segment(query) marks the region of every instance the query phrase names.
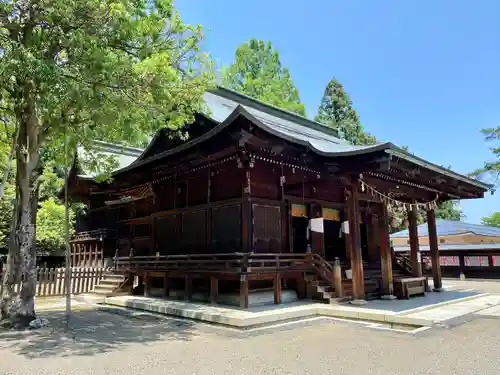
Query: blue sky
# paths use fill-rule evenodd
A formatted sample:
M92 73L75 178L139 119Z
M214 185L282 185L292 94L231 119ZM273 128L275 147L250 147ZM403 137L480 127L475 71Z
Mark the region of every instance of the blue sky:
M389 140L398 145L407 145L413 153L435 163L450 166L457 172L466 173L482 165L483 161L491 158L490 145L483 140L480 129L500 124L500 6L499 0L422 0L418 1L374 0L345 1L327 0L294 1L276 0L231 1L227 0L177 0L176 4L185 22L202 24L207 30L204 47L220 65L229 65L233 60L236 47L251 38L270 40L280 53L282 63L289 68L310 117L314 116L327 82L335 75L350 95L366 129L380 140ZM469 222L478 223L482 217L500 209L500 190L496 195L461 203Z

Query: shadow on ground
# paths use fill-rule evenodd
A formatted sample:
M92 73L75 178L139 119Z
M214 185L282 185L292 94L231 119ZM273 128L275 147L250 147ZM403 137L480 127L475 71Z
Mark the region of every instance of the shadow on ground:
M70 324L70 331L66 331L65 318L63 312L52 312L42 313L41 316L49 319L50 327L37 330L20 332L12 331L5 332L0 331L0 348L7 348L29 358L41 358L63 356L91 356L95 354L117 350L121 347L131 344L141 343L147 345L155 341L174 340L189 341L198 335L194 322L166 318L147 314L133 313L117 310L94 309L96 310L77 311L72 313Z

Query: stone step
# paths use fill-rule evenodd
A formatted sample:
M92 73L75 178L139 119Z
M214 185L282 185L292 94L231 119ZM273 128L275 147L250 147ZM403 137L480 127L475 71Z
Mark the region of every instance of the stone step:
M107 285L101 285L99 284L94 287L93 293L102 294L112 294L116 288L115 286Z
M118 273L116 273L108 271L102 274L103 278L125 278L125 275Z
M125 280L125 278L116 278L118 277L111 278L105 277L99 281L99 284L108 284L118 285L124 282Z

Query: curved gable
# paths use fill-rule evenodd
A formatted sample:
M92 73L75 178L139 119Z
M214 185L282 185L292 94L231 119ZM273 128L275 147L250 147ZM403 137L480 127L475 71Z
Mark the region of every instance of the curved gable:
M185 126L182 131L190 136L186 139L182 139L178 137L173 137L169 134L169 130L166 128L159 129L144 151L132 164L135 164L139 162L178 147L191 141L205 134L219 124L218 122L213 120L202 114L196 114L194 122Z

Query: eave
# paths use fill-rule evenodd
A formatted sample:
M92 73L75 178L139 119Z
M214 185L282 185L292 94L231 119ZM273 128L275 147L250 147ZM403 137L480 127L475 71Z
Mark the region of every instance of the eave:
M410 154L389 142L366 146L355 146L334 140L326 134L324 140L320 137L318 132L314 133L314 137L310 136L304 127L294 128L289 119L281 123L267 113L260 112L254 108L247 109L242 105L238 105L226 119L204 134L179 146L157 154L142 160L138 160L128 166L111 173L113 177L144 167L153 162L163 159L171 158L180 153L191 149L211 139L235 123L238 118L244 118L256 127L276 137L293 144L301 146L318 156L330 159L332 163L347 158L370 156L372 158L380 158L380 154L387 155L387 159L398 158L429 171L435 174L445 176L454 180L474 191L474 196L478 197L488 191L492 186L459 174ZM460 198L472 197L470 192L464 193L457 197Z

